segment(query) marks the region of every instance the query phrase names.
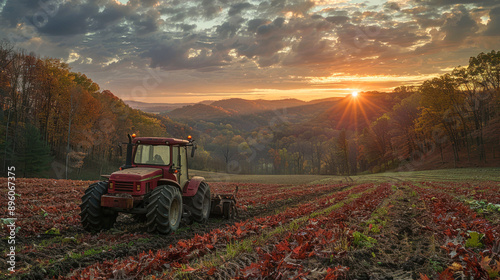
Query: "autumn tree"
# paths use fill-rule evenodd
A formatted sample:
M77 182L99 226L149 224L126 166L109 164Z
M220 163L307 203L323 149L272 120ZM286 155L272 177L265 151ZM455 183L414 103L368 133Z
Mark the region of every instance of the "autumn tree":
M339 166L339 172L342 174L350 175L349 156L349 144L345 130L341 130L339 135L337 139L337 147L339 162L338 160Z
M462 108L464 104L464 98L456 88L456 84L450 75L445 75L438 78L426 81L421 85L420 92L422 97L420 103L423 108L418 121L419 131L427 135L427 139L432 139L436 144L440 145L444 144L445 138L436 139L435 135L435 131L444 130L448 139L451 143L455 166L459 159L460 144L462 143L463 130L467 130Z
M11 162L23 173L23 177L44 176L45 171L49 170L52 159L50 152L50 148L44 140L43 140L39 131L36 127L28 123L22 130L22 136L19 142L19 146L15 152Z
M389 113L391 141L393 142L394 150L398 157L402 159L407 159L417 147L417 137L415 127L416 121L420 113L420 101L421 97L419 93L414 93L409 96L401 100L401 102L395 105Z

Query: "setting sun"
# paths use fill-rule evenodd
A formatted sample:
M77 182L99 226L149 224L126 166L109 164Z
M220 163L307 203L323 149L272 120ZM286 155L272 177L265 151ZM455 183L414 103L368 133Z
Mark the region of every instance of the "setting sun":
M358 96L358 92L356 91L355 91L351 93L352 98L353 97L357 97Z

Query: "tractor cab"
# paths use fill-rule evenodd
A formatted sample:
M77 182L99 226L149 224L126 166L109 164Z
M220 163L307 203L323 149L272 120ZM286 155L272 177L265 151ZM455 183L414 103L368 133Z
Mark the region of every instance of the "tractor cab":
M211 196L210 188L203 177L196 176L189 179L188 172L188 147L191 147L191 157L193 157L196 147L189 135L188 140L174 138L152 137L138 137L128 135L126 162L119 170L103 177L109 180L91 184L82 198L81 211L80 215L83 227L87 230L94 231L111 228L116 220L118 213L129 213L135 215L136 220L146 222L148 227L148 231L166 234L176 230L179 226L181 219L186 218L187 222L195 221L201 223L207 222L210 213L221 214L228 218L233 217L236 211L235 195L217 195Z
M176 181L183 188L189 179L188 168L188 161L187 157L188 147L191 146L194 152L195 147L192 140L184 140L172 138L146 137L135 137L131 142L133 146L131 157L131 167L136 168L145 168L149 167L158 168L162 170L163 179L164 178Z

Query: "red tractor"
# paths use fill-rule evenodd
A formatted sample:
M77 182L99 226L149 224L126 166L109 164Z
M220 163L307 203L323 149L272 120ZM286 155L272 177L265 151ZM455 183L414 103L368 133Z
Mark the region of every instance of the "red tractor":
M81 211L80 215L83 227L89 231L97 231L111 228L115 222L119 212L133 214L137 221L145 221L149 232L154 232L166 234L176 230L184 217L189 222L195 221L201 223L206 223L211 213L222 214L227 218L235 215L235 195L221 195L211 196L210 188L203 177L188 177L187 154L190 146L192 158L196 147L190 136L187 140L171 138L149 137L132 137L128 135L126 164L110 175L104 175L108 180L90 185L82 198Z

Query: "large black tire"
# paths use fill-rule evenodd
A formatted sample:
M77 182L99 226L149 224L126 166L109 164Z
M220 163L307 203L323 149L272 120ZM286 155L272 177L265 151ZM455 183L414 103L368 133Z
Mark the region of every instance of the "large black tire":
M207 223L210 214L211 204L211 196L210 189L207 183L202 182L199 187L196 194L191 198L187 200L187 202L191 209L191 219L199 223Z
M101 206L101 196L107 193L108 182L100 182L92 184L88 187L82 199L82 204L80 205L81 213L80 211L81 221L83 226L85 230L94 232L99 231L103 229L108 229L112 228L115 222L117 217L117 213L112 212L104 210Z
M182 197L180 191L177 187L169 185L159 185L152 192L147 205L147 220L148 232L154 233L167 234L176 230L177 230L181 221L183 212L182 207Z

